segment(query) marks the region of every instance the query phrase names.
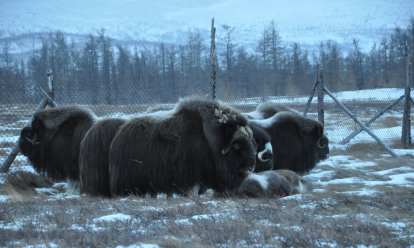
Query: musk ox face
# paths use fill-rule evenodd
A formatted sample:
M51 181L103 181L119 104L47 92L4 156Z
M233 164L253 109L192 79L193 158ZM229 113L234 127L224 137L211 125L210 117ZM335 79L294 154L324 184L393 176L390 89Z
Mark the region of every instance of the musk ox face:
M22 154L27 157L32 163L37 160L40 153L41 137L40 132L39 135L30 127L26 127L24 128L23 128L20 134L19 144L19 148Z
M256 166L254 172L259 172L263 171L272 170L273 166L273 151L271 143L271 139L270 137L263 128L258 125L254 123L249 123L249 127L252 129L253 133L254 141L255 141L257 145L257 149Z
M274 156L273 161L274 165L273 170L284 169L289 169L301 175L306 174L315 167L317 163L329 157L329 146L327 137L324 134L324 129L322 124L318 121L305 117L294 112L287 111L283 112L279 112L270 118L261 120L250 120L251 123L255 123L264 129L270 136Z
M324 135L318 139L317 144L316 154L316 161L317 163L324 160L329 158L329 152L330 154L329 145L329 139L325 136L327 135Z
M55 180L69 179L73 181L77 181L79 177L78 166L79 151L80 143L84 135L92 125L96 117L89 109L79 106L73 105L55 108L43 109L36 112L30 126L22 129L19 142L19 148L23 155L27 157L37 172L45 174L51 180Z
M222 154L225 156L226 164L230 167L229 169L237 172L237 174L242 181L247 174L248 173L254 171L256 164L257 146L253 139L253 133L251 129L247 126L240 126L234 134L229 144L222 150Z

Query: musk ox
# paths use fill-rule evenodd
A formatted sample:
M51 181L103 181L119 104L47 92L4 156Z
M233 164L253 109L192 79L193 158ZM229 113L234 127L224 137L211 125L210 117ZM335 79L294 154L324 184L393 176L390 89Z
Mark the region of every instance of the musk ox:
M227 193L229 192L219 193L215 192L214 195L216 197L231 196L244 197L250 197L254 198L259 197L281 197L290 195L292 191L292 187L288 180L284 177L273 171L264 171L259 173L249 173L247 177L243 181L234 193Z
M249 119L249 125L254 123L263 128L270 135L273 152L273 170L286 169L291 170L301 175L306 174L315 167L317 163L329 157L329 150L328 139L324 134L324 127L319 121L309 118L303 116L291 111L283 111L277 113L271 117L266 119Z
M27 157L37 172L43 174L53 181L58 181L64 179L68 179L68 189L67 194L74 194L74 188L79 180L79 168L78 163L81 140L97 118L88 108L74 105L54 108L43 109L36 112L30 126L22 129L20 136L19 147L22 154Z
M308 179L300 176L296 173L290 170L277 170L273 171L275 172L282 176L288 180L292 187L292 194L307 193L313 191L313 186L312 182Z
M109 169L111 194L120 196L130 194L144 195L148 193L154 196L158 193L177 194L187 194L191 192L197 192L200 186L220 192L227 190L231 192L237 188L250 171L254 170L256 159L256 147L251 129L247 125L247 119L237 110L206 98L194 97L181 99L173 109L159 114L159 112L132 118L119 129L112 142L109 154Z
M86 193L93 196L105 196L110 197L109 176L109 153L110 145L118 130L128 120L121 118L105 118L97 121L89 130L86 134L81 143L79 162L80 184L79 186L80 194Z
M300 176L296 173L292 171L286 170L273 170L271 171L265 171L258 173L249 173L247 177L243 181L234 193L230 193L226 192L220 193L215 192L214 197L234 196L241 197L254 197L252 198L261 197L282 197L302 193L306 193L312 191L313 187L311 181Z
M256 166L254 172L259 172L267 170L271 170L273 167L273 155L271 143L270 144L271 139L264 129L258 125L254 123L249 123L248 125L252 130L254 139L257 144L257 155ZM157 104L149 107L144 113L153 113L163 111L169 111L175 107L172 105L161 104ZM289 108L281 106L279 107L284 110Z

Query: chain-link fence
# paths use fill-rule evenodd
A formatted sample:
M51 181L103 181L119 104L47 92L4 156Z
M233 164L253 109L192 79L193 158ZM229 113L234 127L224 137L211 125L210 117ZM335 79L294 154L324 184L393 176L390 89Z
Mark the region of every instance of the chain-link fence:
M209 73L199 73L166 80L158 79L153 81L150 79L145 82L137 82L122 80L97 81L87 85L77 81L54 81L54 99L58 105L79 104L88 106L99 116L116 116L135 115L143 112L150 106L157 104L174 104L180 98L192 95L210 95ZM217 72L216 97L221 101L239 109L244 112L253 111L259 103L269 101L280 103L297 110L303 112L317 78L316 72L302 76L291 74L263 73L257 72L253 74L243 73L237 75L243 79L231 77L224 72ZM4 161L18 138L20 131L30 118L44 97L39 88L48 89L46 75L44 85L28 86L17 88L10 87L1 89L0 108L0 163ZM357 86L340 82L330 72L323 72L324 84L361 122L365 123L379 112L404 95L404 82L401 82L401 88L388 88L357 90ZM324 118L325 130L333 148L351 133L360 127L326 94L324 99L325 111ZM370 129L388 145L394 145L400 141L404 106L403 101L399 101L379 118L369 125ZM306 115L311 118L318 119L317 99L315 95ZM360 132L350 143L375 142L375 140L364 132ZM26 158L18 154L14 164L26 164ZM410 122L414 121L412 113Z

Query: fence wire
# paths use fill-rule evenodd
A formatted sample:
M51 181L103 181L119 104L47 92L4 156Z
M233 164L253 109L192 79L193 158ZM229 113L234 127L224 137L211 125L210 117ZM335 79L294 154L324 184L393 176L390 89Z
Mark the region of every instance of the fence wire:
M54 99L59 105L78 104L88 106L100 117L136 115L143 112L149 107L155 104L174 104L181 98L192 95L208 96L211 94L209 82L209 73L193 74L166 80L159 79L155 80L148 79L144 82L135 82L131 80L122 80L112 79L108 81L97 81L86 85L76 80L54 81ZM231 76L220 70L217 74L216 94L217 99L244 112L253 111L259 103L269 101L283 104L298 111L303 112L317 78L316 72L301 76L293 74L262 73L258 72L252 73L246 72ZM47 89L47 76L43 85L27 83L22 87L2 87L0 93L0 162L3 163L17 139L23 126L31 117L40 102L44 97L39 88ZM363 123L367 122L380 111L404 94L404 82L401 82L401 88L388 88L357 90L356 85L347 84L345 80L338 80L336 76L324 71L324 85ZM332 145L337 144L359 127L329 96L325 95L324 101L325 109L325 130ZM400 101L368 127L388 145L394 145L400 141L403 111L403 101ZM376 142L364 132L362 132L350 141L355 143ZM317 100L315 95L306 116L317 119ZM27 159L19 154L14 163L20 165L27 164ZM414 123L413 114L411 114L411 122Z

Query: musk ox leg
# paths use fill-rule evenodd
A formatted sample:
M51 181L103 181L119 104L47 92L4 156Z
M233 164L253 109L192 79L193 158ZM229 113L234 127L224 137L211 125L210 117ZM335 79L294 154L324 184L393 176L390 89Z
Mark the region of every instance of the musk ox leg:
M78 195L79 193L78 181L77 180L73 180L68 177L67 180L67 189L65 193L63 194L68 195Z
M299 194L311 192L313 188L312 182L308 179L300 176L296 173L292 171L288 170L276 170L273 172L275 172L284 177L289 181L292 186L292 194Z
M198 197L201 185L200 187L200 184L195 184L194 186L187 191L187 195L191 197Z

